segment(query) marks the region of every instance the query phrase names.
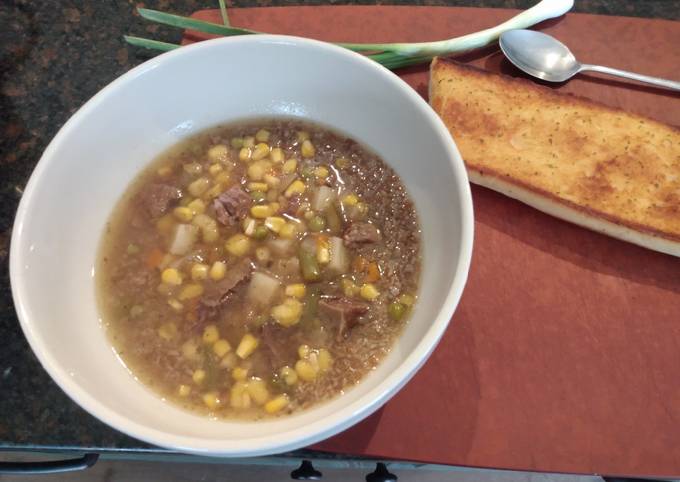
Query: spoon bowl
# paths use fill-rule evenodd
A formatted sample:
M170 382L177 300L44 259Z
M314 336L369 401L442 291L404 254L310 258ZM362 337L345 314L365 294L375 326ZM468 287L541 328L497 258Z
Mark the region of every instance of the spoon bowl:
M552 82L564 82L579 72L581 66L567 46L550 36L536 31L519 29L509 31L502 34L499 41L501 49L507 58L519 69L535 77Z
M566 45L546 34L535 31L523 29L507 31L500 35L499 42L500 47L505 56L519 69L537 78L551 82L563 82L583 71L592 71L626 78L673 90L680 90L680 82L635 73L603 66L580 63Z

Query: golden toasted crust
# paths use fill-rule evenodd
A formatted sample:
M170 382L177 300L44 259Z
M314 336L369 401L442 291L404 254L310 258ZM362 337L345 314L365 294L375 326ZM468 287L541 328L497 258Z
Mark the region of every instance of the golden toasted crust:
M430 103L444 121L457 144L473 181L505 193L551 214L601 232L657 250L680 255L680 130L640 116L604 106L587 99L558 93L525 80L498 75L443 59L435 59L431 64Z

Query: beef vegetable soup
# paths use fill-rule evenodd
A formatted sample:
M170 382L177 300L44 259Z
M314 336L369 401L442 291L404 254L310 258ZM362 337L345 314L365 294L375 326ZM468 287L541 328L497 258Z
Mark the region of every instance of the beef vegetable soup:
M198 134L165 152L135 180L115 209L103 237L97 272L99 302L107 332L118 354L135 376L165 397L189 409L224 418L254 419L291 413L342 393L377 365L394 344L416 300L420 262L419 230L416 212L400 179L380 158L356 142L320 126L289 120L263 120L255 122L225 125Z

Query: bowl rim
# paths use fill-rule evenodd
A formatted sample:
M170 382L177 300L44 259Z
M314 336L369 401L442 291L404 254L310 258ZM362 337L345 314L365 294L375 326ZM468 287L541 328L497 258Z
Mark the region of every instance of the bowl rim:
M87 412L111 427L144 442L188 453L229 457L268 455L293 450L321 441L342 431L371 415L401 389L427 360L443 335L460 300L467 278L471 261L474 229L472 198L466 170L458 149L444 124L423 98L404 81L391 71L362 55L326 42L294 36L262 34L221 38L199 42L159 55L130 70L112 81L91 98L70 117L49 143L29 178L18 207L12 232L10 248L10 278L13 300L21 327L31 348L43 367L62 390L75 402ZM378 73L384 81L393 84L429 121L447 154L448 161L458 182L457 188L461 212L461 250L448 295L423 337L397 368L366 394L329 417L273 435L263 435L241 440L211 439L174 434L132 421L100 403L96 398L80 387L52 355L47 343L35 328L28 311L28 296L22 282L22 247L25 242L24 229L35 192L44 179L44 172L54 159L53 154L81 119L97 108L101 101L123 84L131 82L137 77L165 62L224 45L253 44L284 44L318 49L353 62L358 62Z

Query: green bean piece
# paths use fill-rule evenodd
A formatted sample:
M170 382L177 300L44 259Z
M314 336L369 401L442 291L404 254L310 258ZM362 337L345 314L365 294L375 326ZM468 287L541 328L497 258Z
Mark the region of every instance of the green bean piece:
M329 205L324 211L326 219L326 224L331 234L336 235L342 233L342 221L340 218L334 205Z
M316 285L312 285L307 287L304 299L304 306L300 321L299 323L301 328L314 328L316 323L320 293L320 288Z
M320 270L316 258L314 254L306 250L301 248L298 253L302 274L305 281L319 281L321 277Z

